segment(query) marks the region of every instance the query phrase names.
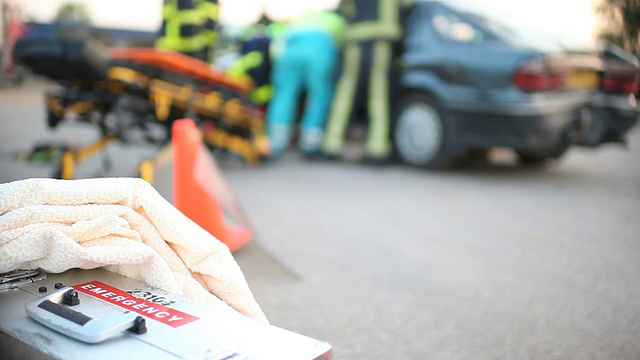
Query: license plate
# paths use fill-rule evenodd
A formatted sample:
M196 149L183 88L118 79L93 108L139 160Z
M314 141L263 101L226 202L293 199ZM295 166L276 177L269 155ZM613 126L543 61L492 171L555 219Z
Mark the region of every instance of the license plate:
M598 88L599 82L599 78L597 73L593 71L585 70L576 70L571 73L567 80L566 85L567 89L594 89Z

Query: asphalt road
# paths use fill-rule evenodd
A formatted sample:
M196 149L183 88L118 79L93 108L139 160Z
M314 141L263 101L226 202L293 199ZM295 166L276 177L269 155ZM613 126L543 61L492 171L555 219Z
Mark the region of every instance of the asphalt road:
M640 359L640 185L640 129L634 129L628 148L610 145L597 149L573 149L557 164L544 168L520 168L511 164L507 153L496 153L503 160L448 172L431 172L399 165L372 167L352 162L308 162L292 151L276 162L252 166L229 160L221 161L222 170L257 230L257 239L234 253L256 297L273 324L331 342L335 359ZM53 168L15 162L8 154L27 150L36 142L49 139L83 144L97 136L91 127L64 127L49 133L44 124L43 89L51 86L41 81L31 81L19 89L0 88L0 182L51 175ZM134 176L137 162L154 153L153 147L115 145L110 147L111 170L99 173L100 157L79 166L77 177L106 176ZM171 167L157 169L156 188L171 200Z

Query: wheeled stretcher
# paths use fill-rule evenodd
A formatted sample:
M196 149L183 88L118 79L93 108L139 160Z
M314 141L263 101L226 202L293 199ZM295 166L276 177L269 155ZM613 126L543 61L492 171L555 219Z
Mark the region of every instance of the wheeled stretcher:
M79 39L26 39L18 42L15 53L17 61L31 69L35 73L60 83L60 90L46 94L47 124L53 129L73 114L78 121L97 126L102 137L96 142L76 151L69 150L62 156L59 177L70 180L74 174L75 164L101 151L113 140L130 141L129 133L133 130L143 132L143 141L163 145L169 144L171 123L178 119L187 117L193 119L202 131L204 143L214 150L236 154L249 163L256 163L268 155L268 142L264 133L264 111L250 101L248 96L252 88L252 83L229 77L201 61L178 53L147 48L122 48L108 49L91 40ZM149 178L155 163L156 159L141 163L140 174ZM152 126L159 127L163 131L151 131Z

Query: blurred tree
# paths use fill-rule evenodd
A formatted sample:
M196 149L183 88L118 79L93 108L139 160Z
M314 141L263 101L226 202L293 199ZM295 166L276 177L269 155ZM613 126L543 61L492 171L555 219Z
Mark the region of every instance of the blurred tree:
M54 20L55 22L76 23L90 24L91 20L88 12L83 4L69 2L61 5L56 15Z
M603 21L603 25L600 30L598 37L604 40L614 43L631 52L640 55L640 0L600 0L596 9Z
M71 2L67 2L62 4L58 10L54 19L54 23L57 25L56 36L64 38L69 37L86 37L89 33L89 28L91 24L91 20L88 12L84 4Z

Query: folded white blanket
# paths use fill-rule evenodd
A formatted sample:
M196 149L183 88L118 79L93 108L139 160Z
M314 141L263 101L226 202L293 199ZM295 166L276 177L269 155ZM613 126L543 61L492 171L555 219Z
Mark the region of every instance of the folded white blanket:
M132 178L102 178L78 180L28 179L0 185L0 273L19 268L41 268L48 272L59 273L71 268L88 269L102 267L119 274L186 297L220 306L221 300L246 316L266 322L266 317L252 295L241 270L226 246L181 213L144 180Z

